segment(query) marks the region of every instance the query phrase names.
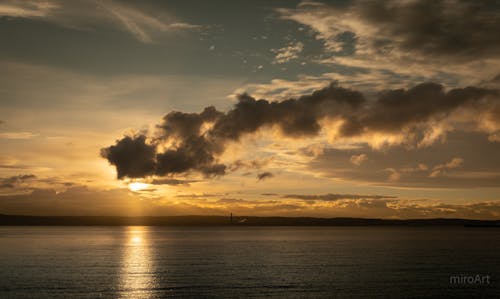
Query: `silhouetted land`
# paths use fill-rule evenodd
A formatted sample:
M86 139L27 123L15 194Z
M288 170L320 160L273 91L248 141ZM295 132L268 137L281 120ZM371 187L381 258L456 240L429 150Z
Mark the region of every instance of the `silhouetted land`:
M205 226L216 225L253 226L456 226L479 227L496 227L500 228L500 220L493 220L489 221L481 220L457 219L412 219L404 220L382 219L354 218L324 218L302 217L273 217L233 216L232 219L228 216L161 216L139 217L103 216L38 216L6 215L0 214L0 225L13 225L50 226L54 225L71 226L111 226L134 225L173 226L180 226L201 225Z

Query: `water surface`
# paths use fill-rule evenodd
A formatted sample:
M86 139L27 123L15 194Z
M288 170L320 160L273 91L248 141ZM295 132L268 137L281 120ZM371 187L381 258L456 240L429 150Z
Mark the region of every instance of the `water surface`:
M163 298L167 297L220 298L464 298L499 298L500 256L500 230L492 228L430 227L228 227L0 227L0 298ZM450 283L450 276L471 275L490 276L489 283Z

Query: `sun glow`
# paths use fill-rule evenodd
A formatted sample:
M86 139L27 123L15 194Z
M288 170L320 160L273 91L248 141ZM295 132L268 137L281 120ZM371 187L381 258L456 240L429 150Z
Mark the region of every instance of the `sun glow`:
M128 188L132 191L140 191L145 189L149 187L149 184L144 183L140 182L133 182L128 184Z
M135 236L130 239L130 240L132 244L137 244L142 242L142 238L139 236Z

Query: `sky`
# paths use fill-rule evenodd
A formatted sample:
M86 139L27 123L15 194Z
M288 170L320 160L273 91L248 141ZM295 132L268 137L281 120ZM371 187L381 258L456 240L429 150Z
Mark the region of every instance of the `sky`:
M0 0L0 214L34 215L228 215L402 218L442 218L500 219L500 5L499 1L420 0L388 1L124 1Z

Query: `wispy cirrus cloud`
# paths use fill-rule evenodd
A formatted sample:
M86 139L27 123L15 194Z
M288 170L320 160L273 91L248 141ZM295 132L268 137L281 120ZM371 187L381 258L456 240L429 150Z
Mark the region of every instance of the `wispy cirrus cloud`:
M40 177L36 175L29 173L20 174L4 177L0 177L0 196L28 194L35 190L44 189L54 189L58 191L63 191L75 185L74 183L60 177Z
M34 133L28 132L0 132L0 139L8 139L21 140L30 139L37 136L39 135Z
M394 196L380 195L373 195L351 194L345 194L329 193L327 194L288 194L282 195L282 198L298 199L307 201L311 200L328 201L348 200L357 199L394 199L398 198Z
M187 30L197 30L202 28L202 26L181 22L172 17L168 19L164 19L160 17L156 17L131 6L126 5L113 1L104 1L99 3L100 6L110 13L123 27L137 39L142 42L147 43L153 42L153 35L160 33Z
M140 42L147 43L153 43L161 34L185 31L200 30L202 26L185 22L174 16L169 12L160 10L160 12L147 9L140 8L135 4L126 3L119 1L112 0L94 1L84 1L78 0L72 1L50 0L36 1L38 0L19 1L15 0L0 4L0 16L15 18L31 18L50 22L75 29L86 30L106 26L127 32Z
M49 1L38 1L28 0L24 1L15 0L11 1L5 1L4 3L0 3L0 17L9 17L32 18L41 18L50 16L53 12L59 8L59 4Z
M9 188L15 188L17 184L18 185L32 180L36 178L36 176L32 174L28 174L24 175L19 175L7 177L4 177L0 178L0 189Z
M461 167L464 162L465 161L461 158L456 157L445 163L437 165L434 167L432 173L428 176L432 177L436 177L440 176L445 175L447 170L453 169Z

